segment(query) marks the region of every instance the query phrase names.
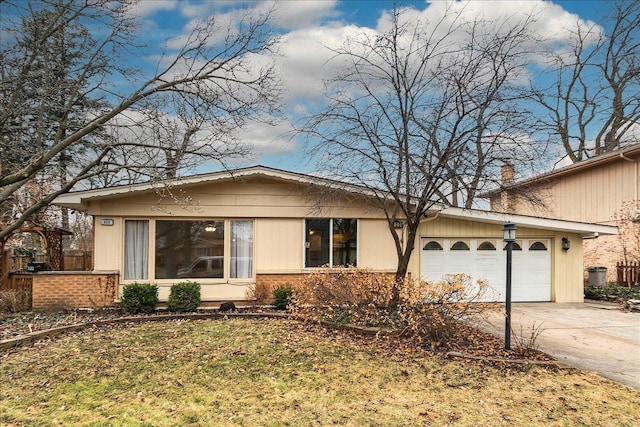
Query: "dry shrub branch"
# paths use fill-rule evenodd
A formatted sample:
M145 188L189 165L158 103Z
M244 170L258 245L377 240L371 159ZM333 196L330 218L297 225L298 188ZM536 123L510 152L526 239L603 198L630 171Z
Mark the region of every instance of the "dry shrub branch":
M295 288L290 308L294 314L309 320L325 320L337 323L348 323L364 326L389 327L398 328L409 331L415 336L421 339L438 342L451 338L455 334L460 323L494 308L493 304L486 302L492 299L491 290L486 281L480 280L474 282L470 276L462 274L447 275L439 282L407 279L400 286L400 303L395 309L391 309L394 276L351 267L325 268L309 275L306 280Z
M495 305L486 301L494 300L493 293L486 280L480 279L474 282L471 276L464 274L449 274L444 276L442 280L435 282L423 280L405 280L401 292L400 315L412 332L418 336L437 342L451 338L456 332L458 326L463 321L467 321L494 309Z

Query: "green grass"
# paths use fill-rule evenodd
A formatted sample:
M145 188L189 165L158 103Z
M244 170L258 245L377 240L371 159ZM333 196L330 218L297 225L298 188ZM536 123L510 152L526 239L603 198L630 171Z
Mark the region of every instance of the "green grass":
M232 319L149 323L83 333L60 338L53 342L16 350L2 356L0 364L0 425L7 426L85 425L90 426L284 426L339 425L344 426L499 425L632 426L640 422L640 392L589 374L533 368L505 369L472 362L450 361L435 358L424 352L392 349L380 346L375 340L355 340L344 334L308 328L294 321Z

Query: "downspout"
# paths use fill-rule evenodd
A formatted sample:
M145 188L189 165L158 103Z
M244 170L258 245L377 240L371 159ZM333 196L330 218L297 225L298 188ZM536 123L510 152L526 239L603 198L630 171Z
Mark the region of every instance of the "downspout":
M636 204L640 201L640 188L638 181L640 180L640 176L638 174L638 161L625 156L625 154L623 153L619 153L620 158L629 162L634 163L634 173L635 177L634 184L634 189Z

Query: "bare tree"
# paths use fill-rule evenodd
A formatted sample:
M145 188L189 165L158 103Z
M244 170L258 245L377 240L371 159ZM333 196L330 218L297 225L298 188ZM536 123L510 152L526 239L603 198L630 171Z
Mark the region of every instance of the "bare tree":
M551 55L550 64L538 82L553 81L550 85L541 87L539 83L535 91L535 99L546 112L540 119L540 130L549 136L551 141L561 145L560 151L574 163L639 141L640 125L640 0L620 0L611 3L613 9L603 22L605 34L601 32L599 26L586 27L577 25L574 35L574 41L570 50L556 50Z
M396 284L404 280L419 224L436 205L456 203L467 205L491 168L499 169L502 160L518 155L516 143L521 124L513 103L521 97L511 89L525 58L522 48L530 40L526 30L530 19L510 27L507 23L482 21L466 22L450 11L433 22L408 19L408 10L396 8L393 12L390 30L378 35L363 34L349 40L341 49L335 50L334 61L344 70L328 84L330 101L328 108L311 118L308 128L313 150L320 157L323 168L347 181L367 187L375 196L376 204L386 215L397 253ZM394 227L396 220L405 221L405 228L401 230ZM394 301L398 302L398 289L396 285Z
M251 148L237 138L238 120L227 113L221 114L207 114L213 107L200 98L183 94L175 94L167 100L167 96L152 100L145 109L138 111L143 119L136 124L137 130L135 139L139 143L144 140L143 155L150 159L154 159L154 164L145 170L147 175L161 179L171 179L194 169L204 159L219 162L224 166L226 160L244 158L251 154ZM173 114L166 114L166 102L171 105ZM130 133L133 129L125 122L125 129ZM157 168L160 163L163 167Z
M128 55L144 55L144 48L136 43L137 20L131 11L134 1L114 2L107 0L45 0L41 2L2 2L1 85L0 135L4 138L0 157L0 200L6 200L58 161L65 154L74 156L67 180L27 208L0 233L1 238L12 232L32 214L78 183L103 174L114 176L124 170L148 169L154 162L144 155L121 157L121 153L142 153L150 149L177 151L157 140L154 144L133 139L115 139L108 129L126 115L133 116L137 110L147 109L149 100L165 99L165 114L173 114L172 101L177 97L189 98L192 104L203 108L198 111L204 122L223 122L228 127L242 127L250 117L275 111L279 87L271 62L258 67L252 66L254 56L272 54L278 38L272 37L269 25L270 11L260 14L245 10L232 25L219 24L215 16L199 22L188 37L168 45L166 52L152 72L128 69ZM74 66L66 81L74 83L64 87L64 102L57 106L57 114L44 116L32 108L59 93L47 79L37 79L42 67L55 66L58 58L53 55L48 62L42 60L47 56L43 49L71 28L92 28L91 34L86 36L82 54L74 59ZM37 150L25 151L16 159L16 141L23 146L38 146ZM46 121L46 125L36 127L22 126L27 120ZM80 110L76 107L86 101L99 102L94 108ZM216 157L219 153L194 150L197 155ZM25 22L36 22L38 31L30 31ZM166 171L167 163L161 162L155 165ZM15 123L21 123L20 132L16 131ZM35 132L45 128L48 132Z

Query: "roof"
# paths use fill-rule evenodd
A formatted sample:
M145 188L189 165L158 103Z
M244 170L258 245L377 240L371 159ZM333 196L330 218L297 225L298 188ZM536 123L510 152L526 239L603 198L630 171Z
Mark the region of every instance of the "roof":
M497 189L481 193L478 197L485 198L494 196L507 189L511 189L547 181L580 172L624 159L625 160L640 159L640 144L635 144L618 150L603 154L560 168L526 179L507 185L502 188Z
M121 186L108 187L100 189L72 192L60 196L54 200L54 204L78 210L85 210L90 201L118 195L128 195L156 189L159 185L167 185L172 186L219 182L238 180L260 177L267 177L285 182L293 182L302 184L328 187L371 197L375 196L373 190L363 187L332 179L292 172L261 166L254 166L235 170L196 175L160 182L150 182ZM510 222L526 227L570 232L585 235L598 235L617 234L617 227L521 215L452 207L439 207L431 213L440 217L469 220L497 224L502 224Z
M81 211L86 209L89 201L112 196L125 195L130 195L155 189L164 186L172 187L204 183L209 183L229 181L260 177L266 177L287 182L291 182L326 187L364 195L373 196L374 192L368 188L328 178L298 173L262 166L253 166L251 167L194 175L167 180L108 187L97 189L70 192L59 196L54 200L53 204Z
M600 235L613 235L618 234L617 227L604 225L572 221L553 219L549 218L481 210L452 207L446 207L439 211L433 212L434 216L445 218L468 220L493 224L501 224L512 223L523 227L572 233L576 233L584 237L596 237Z

